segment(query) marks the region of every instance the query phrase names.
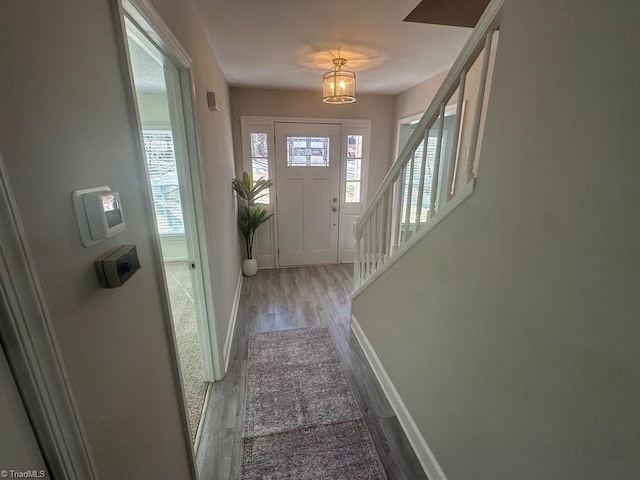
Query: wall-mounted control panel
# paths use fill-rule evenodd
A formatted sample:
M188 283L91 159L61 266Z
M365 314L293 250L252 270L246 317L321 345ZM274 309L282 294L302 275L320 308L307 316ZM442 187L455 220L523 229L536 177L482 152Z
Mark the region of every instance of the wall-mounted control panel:
M101 287L106 288L116 288L120 287L136 272L140 269L140 266L135 245L124 245L110 250L96 260L95 265Z
M72 193L72 200L84 247L89 247L115 235L126 229L119 193L112 191L108 185L81 190L77 190Z

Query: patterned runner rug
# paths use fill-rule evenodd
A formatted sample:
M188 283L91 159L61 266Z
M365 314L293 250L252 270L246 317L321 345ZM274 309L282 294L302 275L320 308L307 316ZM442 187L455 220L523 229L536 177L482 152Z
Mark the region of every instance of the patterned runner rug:
M294 479L298 480L317 479L347 480L361 479L382 480L387 478L359 409L348 384L326 327L312 327L290 330L250 334L247 373L247 396L245 424L243 438L242 479Z

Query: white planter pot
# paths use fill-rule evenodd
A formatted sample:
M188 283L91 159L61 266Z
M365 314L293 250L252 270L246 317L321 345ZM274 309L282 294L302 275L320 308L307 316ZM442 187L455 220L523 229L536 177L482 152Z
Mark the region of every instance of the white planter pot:
M242 263L242 270L244 275L248 277L256 275L258 268L256 259L245 259Z

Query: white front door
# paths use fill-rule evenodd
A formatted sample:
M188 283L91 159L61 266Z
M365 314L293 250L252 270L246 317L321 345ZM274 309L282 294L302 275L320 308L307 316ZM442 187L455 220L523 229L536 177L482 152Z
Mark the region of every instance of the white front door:
M275 127L277 218L279 266L285 266L338 263L338 232L340 201L341 143L341 124L282 123L276 122Z

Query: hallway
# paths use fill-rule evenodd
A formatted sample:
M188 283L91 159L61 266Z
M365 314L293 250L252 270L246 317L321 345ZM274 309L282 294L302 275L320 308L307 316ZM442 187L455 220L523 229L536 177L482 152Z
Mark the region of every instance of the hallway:
M208 407L204 416L200 441L197 453L197 464L201 480L237 479L240 475L242 428L244 421L247 344L249 332L261 332L321 325L328 327L348 380L364 416L389 479L416 480L426 478L397 420L349 327L352 266L342 264L259 271L255 277L245 277L227 375L223 380L212 385Z

